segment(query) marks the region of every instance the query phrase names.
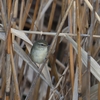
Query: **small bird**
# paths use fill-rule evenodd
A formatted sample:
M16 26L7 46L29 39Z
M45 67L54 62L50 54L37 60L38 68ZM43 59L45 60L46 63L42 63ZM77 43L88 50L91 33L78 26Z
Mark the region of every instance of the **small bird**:
M48 43L44 40L40 40L36 41L33 45L31 49L30 55L33 62L40 64L43 63L43 62L45 59L47 55L48 51Z
M38 64L35 65L40 64L38 65L42 64L46 57L49 49L49 46L47 42L43 40L39 40L37 41L33 44L33 45L31 49L30 56L33 62ZM42 71L43 74L46 79L49 83L50 86L52 86L52 83L49 71L48 66L46 63L45 66ZM41 66L36 66L39 67Z

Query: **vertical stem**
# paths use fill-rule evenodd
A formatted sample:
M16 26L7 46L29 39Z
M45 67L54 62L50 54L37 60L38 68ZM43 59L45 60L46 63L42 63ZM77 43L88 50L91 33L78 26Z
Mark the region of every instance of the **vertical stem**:
M40 0L36 0L36 4L33 17L32 20L32 22L30 30L33 30L34 28L34 23L36 19L36 16L38 12Z
M51 31L51 29L53 21L55 11L56 7L56 4L57 0L54 0L53 2L51 11L48 25L47 31ZM51 66L55 65L54 66L54 68L53 67L50 69L55 71L52 72L54 72L57 78L56 78L58 81L58 75L56 74L56 70L53 69L55 69L56 69L55 62L55 61L53 63L51 57L50 60L51 64L50 62ZM46 100L48 100L50 91L50 87L47 88ZM47 36L46 39L48 40L50 37ZM53 60L55 60L55 59L54 57ZM53 56L52 55L52 57L53 57Z
M1 90L1 94L0 99L2 100L4 98L6 85L6 77L5 72L6 74L5 66L5 62L4 58L5 60L5 56L2 61L2 73L1 71L2 75L2 79Z
M79 9L79 0L76 0L76 4L77 10L76 9L77 13L77 20L76 18L77 22L77 40L78 48L77 46L78 52L78 61L77 59L78 63L78 100L82 100L82 68L81 55L81 45L80 41L81 43L80 32L80 22Z
M7 54L7 59L6 72L6 100L9 100L10 96L10 85L11 75L11 71L10 58L10 54Z
M22 66L19 73L19 80L18 78L19 86L20 86L22 79L25 66L25 62L23 60Z
M33 0L27 0L25 9L23 14L22 25L22 29L23 29L28 15L31 5Z
M15 19L13 23L13 26L11 27L16 28L16 20L18 13L18 4L19 4L18 0L15 1L14 9L13 18Z
M74 59L73 54L73 49L72 44L69 45L70 57L70 70L71 80L72 92L73 94L74 81L74 64L73 57ZM69 29L71 34L72 32L72 7L69 13L68 20L69 18ZM68 0L68 4L70 4L70 0Z
M62 9L61 13L62 19L63 17L65 12L66 6L66 0L62 0L62 7L61 11Z
M21 3L20 15L19 22L19 28L21 31L22 27L22 22L23 16L22 18L24 7L25 3L24 0L22 0Z
M12 0L7 0L7 4L8 16L8 21L10 19L10 15L12 3Z
M37 84L33 93L34 93L33 95L32 98L34 98L34 100L38 100L39 90L40 89L41 78L40 78L37 80ZM34 93L35 92L35 93ZM32 99L33 100L33 99Z
M91 79L90 74L90 66L91 62L90 58L92 49L93 35L94 21L94 17L95 15L94 10L91 15L91 21L90 32L89 30L90 35L88 43L88 53L87 58L88 56L87 65L87 87L88 85L87 90L87 100L90 100L90 83Z
M52 8L51 11L49 21L48 26L47 30L48 29L47 31L50 31L52 26L54 16L56 5L57 0L53 0Z
M2 0L0 0L0 8L1 12L2 20L4 26L5 32L7 28L7 17L5 8L3 4Z
M33 16L32 20L32 24L31 25L30 30L34 30L34 26L37 15L39 7L40 0L36 0L36 4ZM29 37L30 40L32 40L32 34L30 34Z
M26 1L22 0L21 3L20 13L19 24L19 30L22 30L22 25L23 13L25 2ZM25 66L25 62L23 61L19 74L18 80L19 84L19 88L22 80L22 79ZM17 39L18 43L19 45L20 43L20 38Z
M11 28L10 26L8 30L7 44L7 60L6 73L6 100L9 100L10 98L10 83L11 75L10 72L11 74L10 67L11 67L10 64L10 53L11 39L10 27ZM8 6L7 8L8 10L8 20L10 20L11 8L12 2L13 1L9 0L9 2L7 2Z
M20 97L18 84L16 72L15 68L13 55L12 50L12 46L11 48L11 61L12 71L14 82L15 89L16 93L16 98L17 100L21 100Z
M74 6L73 9L74 7L73 13L74 11L73 16L73 34L77 33L76 32L76 26L77 28L76 23L76 1L74 1L73 6Z

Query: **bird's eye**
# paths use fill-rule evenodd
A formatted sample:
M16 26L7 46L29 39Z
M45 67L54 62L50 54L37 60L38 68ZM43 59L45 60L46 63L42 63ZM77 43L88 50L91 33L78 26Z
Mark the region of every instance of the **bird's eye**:
M46 44L42 43L37 43L42 46L46 46Z

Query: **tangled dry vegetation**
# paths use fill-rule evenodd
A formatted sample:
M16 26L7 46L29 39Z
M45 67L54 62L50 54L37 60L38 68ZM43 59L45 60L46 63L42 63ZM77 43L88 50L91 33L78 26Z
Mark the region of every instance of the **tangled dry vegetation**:
M100 60L100 39L99 41L100 35L100 16L99 18L100 10L100 0L0 0L0 59L0 100L100 100L100 64L99 66ZM39 39L43 39L47 41L50 46L49 51L47 57L43 63L39 68L32 61L29 56L30 50L34 42Z

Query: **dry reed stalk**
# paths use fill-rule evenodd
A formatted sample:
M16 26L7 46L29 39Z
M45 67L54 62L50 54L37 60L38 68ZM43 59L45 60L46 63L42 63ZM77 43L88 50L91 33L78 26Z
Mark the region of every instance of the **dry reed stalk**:
M84 0L87 5L91 11L93 11L93 7L88 0ZM95 10L95 15L97 19L99 22L100 24L100 17Z
M13 52L12 54L13 50L12 52L12 46L11 48L11 52L10 52L11 54L10 58L11 56L11 62L12 72L14 83L15 89L16 93L15 91L16 97L17 100L21 100L20 97L19 86L18 85L17 76L14 63Z
M21 3L20 13L19 24L19 29L21 30L22 29L22 25L23 13L25 2L26 1L22 0Z
M65 67L60 61L56 59L56 62L64 71Z
M47 31L51 31L53 20L56 7L57 0L54 0L53 2L51 11L49 20L48 24ZM52 71L52 76L54 73L56 76L55 75L56 81L58 81L58 77L55 64L55 59L52 59L53 57L51 55L50 59L50 63L52 67L51 67L51 72L52 70L53 72ZM50 87L48 87L46 96L46 100L48 100L50 91ZM48 40L49 39L50 41L50 37L46 36L46 40ZM53 65L55 67L53 68ZM53 71L53 70L54 69L56 70ZM54 62L52 61L54 60Z
M19 7L18 3L19 4L18 0L15 1L13 16L13 23L12 27L15 28L16 28L16 21L18 14L18 5Z
M96 0L96 6L95 10L98 11L99 5L99 0Z
M20 86L23 80L22 79L25 68L26 62L24 61L23 60L21 68L19 72L18 83L20 88ZM24 81L24 85L22 87L21 95L23 91L24 90L26 85L26 82L27 78L26 80L27 74L28 69L27 69L24 76L25 77ZM28 54L27 50L26 51Z
M35 88L33 93L34 93L31 99L32 100L33 100L34 97L34 100L38 100L39 94L39 92L41 81L40 77L39 79L38 79L36 84L37 84Z
M13 21L12 26L14 28L16 28L16 21L18 13L18 0L15 0L14 8L12 9L14 9L13 12L13 18L12 23ZM11 38L12 36L12 41L14 41L14 35L12 33Z
M56 63L56 59L58 51L60 39L60 37L57 37L59 38L55 41L57 41L54 54L51 54L50 57L49 61L50 59L51 71L51 76L54 76L57 83L59 81L58 72L57 73ZM60 90L60 87L58 87L58 90Z
M7 53L10 54L10 50L11 44L12 43L11 40L12 40L11 35L11 21L13 17L14 9L15 1L17 0L14 0L12 4L11 14L9 11L10 15L10 17L8 21L7 33L6 31L7 35L6 33L7 41Z
M15 28L16 28L16 21L18 14L18 3L19 5L18 0L16 0L15 3L13 15L13 20L12 27ZM19 57L16 53L15 57L16 63L15 61L16 68L16 72L18 76L18 63ZM12 43L14 40L15 36L12 34L11 33L12 37ZM18 42L19 42L19 41L18 40Z
M9 22L8 21L9 25L9 27L8 25L6 32L8 33L6 35L7 39L5 42L4 46L6 46L6 42L7 42L7 53L9 56L7 56L7 65L6 68L7 66L6 75L6 100L9 100L10 98L10 85L11 75L10 64L10 53L11 39L10 29L11 27L11 21L10 23L12 16L12 14L11 15L10 17L10 12L11 6L8 6L8 12L9 10L8 14L8 18ZM15 2L14 0L12 7L13 8L15 3ZM10 1L9 4L7 5L12 5L10 3L11 3ZM13 14L13 10L12 10L12 12ZM9 59L9 60L8 61L8 59ZM8 64L9 64L9 65L8 66Z
M73 6L73 34L76 34L76 25L77 27L76 22L76 1L74 1Z
M62 80L64 75L65 75L69 68L69 66L67 66L59 80L54 89L53 89L51 94L48 100L51 100L53 96L56 91L56 90L60 84Z
M12 88L16 88L14 86L13 78L12 77L11 85L12 89L11 87L10 98L10 100L14 100L12 99L16 100L15 97L15 89Z
M0 5L1 9L0 7L1 12L2 20L4 26L5 32L7 28L7 20L6 9L4 7L2 0L0 0Z
M13 28L12 29L19 32L23 32L29 34L38 34L42 35L40 34L46 35L50 35L55 36L56 34L56 32L46 32L40 31L42 32L38 31L27 31L21 30L17 30ZM66 33L68 35L72 37L77 37L77 34L70 33ZM88 34L80 34L81 37L90 37L90 35ZM93 35L93 38L100 38L100 35ZM64 36L65 33L61 33L60 32L59 36Z
M78 47L77 45L78 52L78 56L77 58L78 64L78 100L82 100L82 69L81 56L81 44L80 31L80 22L79 9L80 9L79 5L79 1L77 0L76 1L76 5L77 9L76 7L77 18L76 16L77 20L76 18L77 24L77 43Z
M12 4L12 0L8 0L10 1L7 0L7 11L8 17L8 21L10 18L11 8Z
M25 3L25 1L23 0L21 2L21 6L20 10L21 8L20 13L19 24L19 28L20 30L24 28L22 28L23 14ZM19 72L18 83L20 88L20 86L22 81L23 73L25 68L25 64L27 64L23 61L21 68ZM17 39L18 44L20 44L20 38Z
M38 11L39 7L40 0L37 0L36 3L34 13L32 20L32 22L30 30L33 30L34 29L34 25Z
M22 29L23 29L28 15L31 5L33 0L27 0L25 8L23 15L22 24Z
M13 16L14 18L12 27L15 28L16 28L16 21L18 14L18 8L19 4L18 0L15 1L14 12ZM19 57L16 53L14 56L15 56L15 64L16 68L15 66L16 70L16 75L18 75L18 65ZM17 97L16 93L12 93L15 91L12 89L11 90L11 97L9 98L15 98L13 99L17 100L16 95ZM15 37L12 33L12 42L14 42ZM14 81L13 83L14 79L12 79L12 86L14 89ZM20 39L18 38L17 37L17 42L20 43ZM18 87L19 87L19 86L18 85Z
M100 81L98 84L98 100L100 100ZM99 45L94 53L93 57L95 57L99 50L100 50L100 46ZM99 1L97 0L96 3L96 9L95 7L96 11L98 11L99 5Z
M56 68L56 57L57 57L58 49L59 48L59 43L60 43L60 37L58 37L55 44L57 45L55 46L55 51L53 55L50 55L50 62L51 62L51 76L55 76L55 79L57 83L59 81L58 72L57 72L57 68ZM51 21L49 20L49 24L51 22L51 26L49 26L50 24L48 25L48 29L50 29L50 30L47 31L50 31L51 30L51 27L53 22L53 17L54 17L54 11L51 12ZM53 9L56 10L56 3L57 3L57 0L55 0L53 3L55 4L52 6L52 11ZM58 90L60 90L60 86L58 87ZM61 9L62 9L62 6L61 6ZM61 16L63 18L64 16ZM53 17L52 16L53 15ZM61 29L61 30L63 30ZM63 1L62 1L63 2ZM63 3L62 3L63 4ZM61 21L61 20L60 21ZM60 24L59 24L60 25ZM63 27L63 26L62 26Z
M91 56L93 56L93 58L97 57L98 49L99 51L99 46L95 46L97 45L95 43L92 48ZM94 28L92 38L93 36L93 35L98 34L98 28L99 30L98 26L99 28L99 24L97 20L95 18L94 24ZM98 40L94 38L93 37L93 41L97 42Z
M86 20L87 19L86 16L86 10L87 8L85 4L84 5L82 10L81 8L81 18L80 22L81 20L80 24L81 26L80 27L81 33L86 33L84 31L84 27L87 27ZM84 24L83 25L83 23L84 23Z
M51 31L52 26L53 22L54 14L55 13L57 0L53 0L53 2L51 10L50 16L48 24L47 31ZM52 37L46 36L46 40L49 41L51 38Z
M7 62L9 65L5 66L8 67L6 71L6 98L8 100L10 99L10 80L11 80L11 70L10 70L11 65L10 65L10 47L11 47L11 40L12 40L10 30L11 29L11 21L13 16L13 12L14 12L14 5L15 5L15 2L16 0L13 1L13 3L12 3L12 7L10 6L11 4L10 4L11 2L9 2L9 4L8 4L9 6L8 6L8 10L9 12L8 12L8 27L7 26L6 37L7 37L7 40L6 40L4 45L6 47L6 42L7 42L7 54L9 55L7 59L9 59L9 60L7 60ZM10 9L12 10L10 11ZM12 8L12 9L11 9ZM8 67L9 66L9 67Z
M0 99L3 99L5 94L6 82L6 77L5 72L6 74L5 65L5 59L4 61L5 57L3 57L2 67L3 65L2 69L2 73L1 71L2 76L2 80L1 89L1 94Z
M32 23L30 27L30 30L34 30L35 23L37 15L38 14L40 13L38 12L39 8L40 0L37 0L36 3L33 16L32 21ZM32 42L34 40L31 40L35 38L32 38L32 34L31 35L30 33L29 38ZM42 0L42 2L43 2L43 1Z
M52 54L50 55L50 59L51 71L51 76L55 76L55 80L57 83L59 79L56 67L55 61L56 57Z
M6 8L7 10L7 1L5 0L3 0L5 10Z
M73 94L74 81L74 64L73 57L74 59L73 54L73 49L72 44L69 45L70 57L70 72L71 80L72 92ZM69 32L72 33L72 7L69 13L68 20L69 18ZM68 4L70 4L70 0L68 0Z
M47 90L46 96L45 100L48 100L50 92L50 87L48 87Z
M56 67L55 61L56 59L56 55L55 54L51 54L49 58L50 62L51 70L51 77L54 76L55 77L55 81L58 82L59 79L58 74ZM50 99L49 98L50 94L50 88L49 85L47 89L46 100Z
M67 16L70 9L72 5L73 1L74 0L72 0L67 10L66 11L66 12L63 19L62 18L62 22L61 22L58 30L57 33L54 38L51 45L46 59L42 65L40 69L38 74L36 76L33 82L32 83L31 87L27 96L25 100L29 100L29 96L30 98L32 94L32 90L33 91L36 84L37 80L39 77L41 73L41 72L48 60L48 56L49 57L51 53L54 48L53 48L57 39L62 28Z
M66 8L66 0L62 0L62 7L61 5L62 9L61 14L62 18L63 18Z
M28 65L26 65L26 69L24 77L24 82L22 87L20 88L22 88L21 91L21 98L22 100L23 93L25 89L27 80L27 77L29 69ZM25 60L24 63L26 64ZM25 68L24 67L24 69L25 69Z
M43 15L40 19L41 14L43 10L43 8L44 0L42 0L40 3L39 11L38 12L37 17L34 23L35 27L34 26L35 30L40 30L39 27L40 26L39 22L40 20L40 24L43 19ZM45 8L47 5L44 6L44 7ZM34 35L33 40L35 37ZM50 0L50 1L51 1L52 0Z
M73 4L73 34L76 34L77 25L76 24L76 1L74 1ZM73 57L74 55L74 64L75 64L77 57L77 55L75 51ZM76 39L74 36L73 39Z
M92 12L91 17L91 22L90 31L90 35L88 45L88 53L87 57L88 55L87 68L87 78L88 82L87 80L87 87L88 85L87 90L87 99L90 100L90 88L91 84L90 86L91 79L90 74L90 62L91 64L90 58L92 50L92 45L93 41L92 37L93 39L93 35L94 23L94 19L95 15L94 14L96 13Z
M55 81L58 82L59 79L57 71L55 62L56 58L57 57L53 54L51 54L49 58L50 58L49 61L50 59L51 72L51 77L54 76L55 77ZM46 100L48 100L50 91L50 87L48 86L46 98Z
M49 7L53 1L54 0L49 0L46 4L42 11L39 15L38 18L38 22L39 22ZM36 19L36 21L37 21L37 20Z
M95 58L98 53L100 49L100 46L98 46L93 55L93 58Z
M10 98L10 88L11 84L10 86L11 78L11 71L10 58L10 54L7 54L7 58L6 71L6 100L9 100Z
M47 31L51 31L51 29L53 21L55 11L56 7L57 0L53 0L52 8L51 11L49 21Z
M71 89L70 87L65 96L65 99L69 93L71 90Z
M19 72L19 76L18 81L20 87L21 83L22 79L25 66L26 63L24 62L23 61L22 66Z

